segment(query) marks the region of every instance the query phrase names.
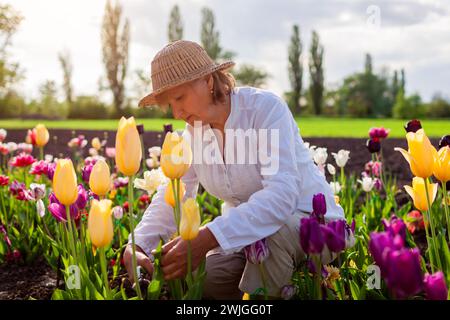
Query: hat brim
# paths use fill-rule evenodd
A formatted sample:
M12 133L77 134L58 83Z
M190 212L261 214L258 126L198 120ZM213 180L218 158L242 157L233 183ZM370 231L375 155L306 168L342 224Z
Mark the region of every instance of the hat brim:
M162 87L152 92L140 100L138 106L143 107L151 106L157 104L156 96L167 90L168 90L177 86L202 77L212 73L219 70L225 70L230 68L234 66L236 62L228 61L223 63L211 66L205 69L200 69L197 73L192 73L172 83Z

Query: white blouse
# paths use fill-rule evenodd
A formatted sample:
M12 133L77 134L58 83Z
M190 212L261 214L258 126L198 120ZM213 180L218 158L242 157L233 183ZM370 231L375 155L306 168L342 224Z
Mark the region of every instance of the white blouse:
M225 145L222 150L222 139L207 125L199 127L203 137L211 138L210 146L202 144L201 150L195 142L200 141L198 135L194 135L194 127L188 124L182 135L191 143L194 160L193 164L182 180L186 185L186 197L196 197L199 182L211 194L223 200L222 214L206 225L214 235L224 253L235 252L256 241L276 233L284 224L288 216L297 211L312 212L312 199L314 194L321 193L325 194L327 205L326 220L345 219L342 207L336 204L333 193L324 176L313 162L308 149L301 138L298 127L286 103L279 97L269 91L247 87L235 88L231 96L231 112L225 124ZM150 251L156 248L161 236L167 242L176 230L173 215L173 210L164 200L165 186L160 186L152 201L135 230L135 242L151 257ZM242 137L242 133L249 129L273 132L272 138L267 139L267 145L259 145L256 153L239 147L239 143L232 139ZM206 161L201 158L205 155L214 154L216 161ZM210 151L215 148L219 151L219 156ZM240 157L246 159L244 163L237 161ZM249 153L242 156L243 151ZM235 129L244 129L239 132Z

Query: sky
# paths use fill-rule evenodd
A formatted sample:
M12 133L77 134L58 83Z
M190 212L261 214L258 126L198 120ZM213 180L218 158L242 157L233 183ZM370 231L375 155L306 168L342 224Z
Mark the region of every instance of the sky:
M289 89L287 50L294 23L299 25L303 47L304 87L308 82L307 62L312 30L317 30L325 50L324 57L325 81L327 86L334 87L340 84L344 77L363 68L365 53L371 53L376 73L384 70L392 74L393 70L404 68L406 73L406 89L408 93L418 92L426 102L437 92L450 99L450 1L424 0L397 0L375 1L351 0L127 0L122 0L124 15L129 19L131 28L129 66L130 72L142 68L150 78L150 63L153 57L167 42L167 28L170 11L175 4L179 5L184 27L184 39L200 42L201 9L206 6L212 9L215 15L217 29L220 33L220 43L223 48L236 53L236 64L249 63L264 69L270 76L265 89L281 94ZM99 77L105 76L102 61L100 31L106 0L2 0L9 3L25 17L15 37L10 51L12 59L18 61L25 73L25 78L20 85L20 90L28 99L38 97L38 86L47 80L54 80L58 85L62 84L62 71L57 57L59 52L66 51L70 53L74 67L73 82L75 95L97 94ZM133 80L129 78L127 87L132 95ZM109 94L103 94L102 99L110 100Z

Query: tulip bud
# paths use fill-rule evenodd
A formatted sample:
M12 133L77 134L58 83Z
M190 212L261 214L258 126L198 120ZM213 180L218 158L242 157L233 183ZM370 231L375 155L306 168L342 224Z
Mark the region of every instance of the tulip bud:
M76 201L78 196L77 179L73 164L70 159L59 159L57 164L53 178L53 189L56 196L60 203L67 206L72 204Z
M175 206L175 200L173 192L172 184L172 180L170 180L166 188L164 198L166 203L170 205L170 206L174 208ZM180 179L180 193L179 195L180 201L182 200L185 194L185 185Z
M139 135L143 135L144 133L144 126L143 124L139 124L138 126L137 124L137 128Z
M404 126L406 133L411 132L415 133L416 132L420 129L422 128L421 123L419 120L415 119L411 120Z
M164 124L163 127L164 135L165 135L169 132L173 132L173 125L171 124Z
M189 144L180 136L176 132L174 133L168 132L166 136L162 147L161 154L161 168L164 172L165 176L171 179L176 179L180 178L187 172L190 167L192 160L192 152Z
M196 238L198 234L200 226L200 214L198 205L195 199L189 197L182 205L182 212L180 224L180 235L183 240L192 240Z
M439 181L444 182L450 181L450 146L446 145L448 146L445 146L441 147L437 154L437 155L434 159L434 166L433 173L434 175Z
M99 151L100 150L102 146L100 141L98 137L96 137L92 139L91 144L93 148L97 151Z
M445 135L447 136L444 136L440 139L439 144L439 149L440 149L446 146L450 146L450 135Z
M302 218L300 225L300 244L302 249L304 253L309 254L319 254L322 252L325 242L320 226L319 222L314 218Z
M113 225L111 215L111 209L112 201L104 199L100 201L93 199L91 205L91 207L88 218L88 229L92 244L97 248L107 247L111 242L113 238Z
M367 140L366 145L366 146L370 153L378 153L381 149L381 145L380 141L376 138L375 139L371 139Z
M36 145L40 147L42 147L46 145L48 143L49 139L49 133L46 127L42 124L38 124L35 129L36 131Z
M427 299L430 300L447 300L448 295L448 291L445 280L445 277L441 270L431 275L426 273L424 280L424 287Z
M138 130L137 130L134 117L130 117L129 119L122 117L119 122L119 126L116 137L116 146L115 144L116 154L115 159L119 171L126 176L134 176L138 171L140 166L142 155L142 150Z
M114 218L118 220L122 219L123 215L123 208L120 206L116 206L112 209L114 217Z
M107 194L110 189L111 185L111 181L110 170L108 165L103 159L99 159L93 167L90 176L89 181L89 185L92 191L99 196L103 196Z
M313 216L317 218L319 222L324 222L324 217L327 211L326 200L324 194L320 193L313 196L312 205L313 210L312 215Z

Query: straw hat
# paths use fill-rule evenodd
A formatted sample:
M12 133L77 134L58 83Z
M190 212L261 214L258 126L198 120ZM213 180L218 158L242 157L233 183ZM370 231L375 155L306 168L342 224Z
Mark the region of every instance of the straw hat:
M143 107L156 104L155 96L169 89L179 85L202 77L218 70L224 70L232 67L236 64L230 60L220 64L217 64L210 58L205 50L201 46L194 42L185 40L178 40L167 45L157 53L151 63L151 73L152 87L153 91L145 97L139 101L139 107Z

